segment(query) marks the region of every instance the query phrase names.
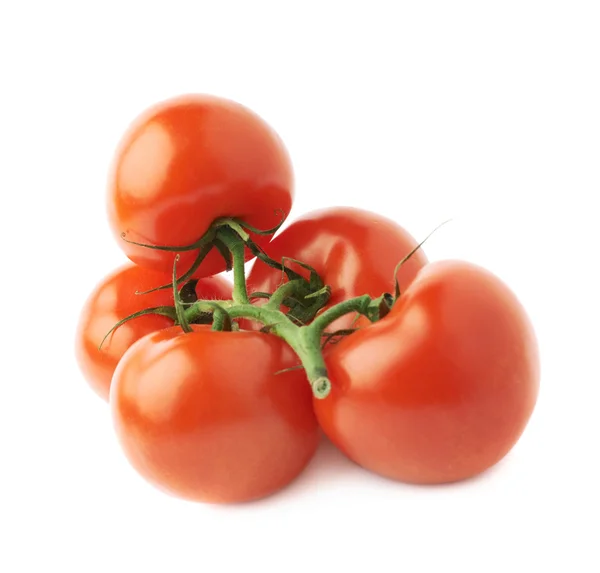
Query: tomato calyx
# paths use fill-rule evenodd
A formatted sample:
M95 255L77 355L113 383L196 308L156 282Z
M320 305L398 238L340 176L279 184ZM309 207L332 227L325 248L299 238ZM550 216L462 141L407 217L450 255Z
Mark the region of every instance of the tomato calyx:
M185 283L192 278L210 252L215 248L225 260L226 270L232 270L232 261L231 254L223 239L223 233L230 229L241 237L251 252L261 249L252 240L249 233L261 236L269 236L274 234L284 222L286 215L282 212L280 221L276 226L269 229L262 230L250 225L235 217L221 218L215 220L206 232L196 241L190 244L174 246L148 244L129 240L126 233L121 233L121 238L128 244L144 248L180 254L191 251L197 251L195 259L187 271L177 278L177 285ZM148 294L155 291L169 289L172 285L168 283L138 294Z
M378 297L371 300L366 310L366 315L372 323L384 318L390 311L397 299L389 293L384 293Z
M177 318L176 314L176 310L174 306L161 306L159 307L154 307L141 310L130 315L120 320L116 323L113 326L105 335L98 346L98 350L101 350L108 337L122 325L129 321L145 315L154 314L169 317L175 322Z
M452 219L447 219L449 220L444 221L438 225L420 242L406 255L398 262L394 271L394 283L395 287L394 291L393 301L389 308L394 304L401 294L400 286L398 278L398 273L400 269L425 243L432 235L444 225L448 223Z
M183 305L177 282L177 263L181 255L177 254L174 260L172 279L172 287L177 321L185 333L189 333L193 331L185 315L185 308Z
M179 253L198 249L198 253L191 267L184 273L176 278L176 285L184 284L191 280L196 271L213 248L217 249L225 261L227 270L234 270L234 300L239 303L249 303L251 299L262 298L271 299L272 293L254 293L248 295L245 284L244 266L246 248L261 262L282 271L282 281L285 276L290 282L294 282L295 286L275 299L279 305L288 307L288 317L300 326L311 321L319 310L325 306L330 297L331 291L313 267L295 259L285 258L280 262L269 257L265 252L251 237L250 233L257 235L271 235L279 229L285 218L284 213L281 220L276 227L264 230L258 229L236 218L222 218L215 221L205 235L191 245L177 246L165 246L147 245L123 239L131 244L152 249ZM309 271L308 279L287 266L290 261ZM173 285L168 283L137 294L148 294L155 291L170 289ZM194 287L188 287L188 292L192 292ZM183 302L188 302L182 292Z
M203 237L193 244L185 246L159 246L140 243L128 240L125 233L120 236L123 240L133 245L156 250L179 253L188 251L199 250L190 268L184 274L177 278L177 285L182 284L191 278L200 266L213 247L216 236L216 231L212 227ZM165 290L171 288L171 282L143 292L136 292L136 294L148 294L160 290Z

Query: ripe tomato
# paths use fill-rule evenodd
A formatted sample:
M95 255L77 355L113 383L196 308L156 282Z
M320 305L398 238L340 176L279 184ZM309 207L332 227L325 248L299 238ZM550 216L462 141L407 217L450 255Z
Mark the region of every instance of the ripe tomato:
M269 256L280 262L285 255L313 266L332 291L328 307L350 298L366 294L376 297L386 292L394 292L394 268L418 243L408 232L392 221L377 214L360 209L336 207L309 213L293 223L272 241L266 249ZM282 272L256 260L248 278L249 292L261 291L273 292L282 281ZM421 268L428 262L421 248L399 270L398 275L401 291L407 287ZM355 317L350 315L343 317L331 325L330 331L350 327ZM307 277L310 273L297 265L287 262L288 266ZM356 325L364 325L369 323L362 319Z
M481 268L465 262L434 262L425 267L383 320L349 336L333 348L326 358L333 389L327 399L314 401L315 410L322 428L332 441L355 462L381 475L407 482L424 483L452 482L474 476L495 464L508 453L523 431L535 405L539 384L539 365L536 339L526 313L511 291L498 278Z
M86 302L81 313L76 335L76 354L80 368L91 387L104 399L108 400L110 384L115 368L126 350L136 341L147 334L173 325L173 320L167 317L158 315L145 315L124 323L107 338L101 349L97 349L105 335L117 322L138 311L148 308L160 306L173 305L172 291L164 290L142 295L135 295L136 291L142 292L170 281L170 275L148 270L130 263L116 270L104 279L95 289ZM231 285L219 276L200 280L195 288L199 298L214 299L231 299Z
M165 272L172 271L174 253L134 246L121 239L123 232L128 240L146 244L169 246L191 245L204 234L215 219L228 216L240 218L257 228L266 229L275 226L291 208L293 189L292 168L288 154L280 138L260 117L241 105L225 99L204 95L187 95L160 103L140 116L124 136L117 153L110 178L108 192L108 211L110 223L122 249L131 260L145 267ZM209 276L225 269L224 261L214 249L194 276ZM179 267L182 272L189 268L197 252L183 252ZM269 242L267 237L255 237L259 244Z
M318 443L319 431L312 407L311 391L302 370L297 370L275 375L277 371L298 363L297 359L287 344L275 336L256 332L215 332L205 327L193 326L194 332L186 334L178 326L148 335L139 341L124 355L114 375L110 399L113 418L118 437L131 464L154 485L174 495L191 500L218 503L249 501L272 494L293 480L312 458Z

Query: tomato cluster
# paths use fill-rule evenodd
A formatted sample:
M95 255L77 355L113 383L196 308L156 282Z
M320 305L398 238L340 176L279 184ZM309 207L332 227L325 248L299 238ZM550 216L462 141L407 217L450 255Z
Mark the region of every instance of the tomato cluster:
M364 210L337 207L306 214L272 238L293 205L293 171L282 140L260 117L237 103L215 97L192 95L165 101L143 114L128 130L117 153L109 182L108 209L110 224L130 262L110 275L91 294L82 312L76 338L76 353L82 372L94 390L110 403L114 427L128 460L146 479L167 492L191 500L219 503L247 501L275 493L298 476L314 456L322 430L341 451L364 468L390 478L413 483L445 483L469 478L491 467L507 454L524 430L536 402L540 376L536 338L525 311L508 287L487 270L464 261L428 261L419 243L394 221ZM216 274L233 269L233 284ZM244 263L254 257L254 265L246 278Z

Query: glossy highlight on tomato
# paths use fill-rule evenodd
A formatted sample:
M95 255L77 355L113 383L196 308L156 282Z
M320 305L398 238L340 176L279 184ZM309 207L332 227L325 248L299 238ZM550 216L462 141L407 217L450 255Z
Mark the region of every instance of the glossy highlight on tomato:
M294 222L271 241L265 249L270 258L280 261L285 257L296 259L312 266L331 289L330 307L344 300L366 294L377 297L386 292L394 293L394 271L398 263L419 244L407 231L393 221L375 213L356 208L336 207L308 213ZM249 291L273 292L282 282L282 272L256 260L248 277ZM423 249L418 249L399 270L397 275L401 290L406 289L418 272L428 261ZM342 318L333 323L331 330L351 327L355 317L351 315ZM289 261L286 265L308 278L308 271ZM369 324L364 318L356 324L361 325Z
M150 334L139 341L127 351L116 370L111 389L110 404L116 431L127 458L140 474L157 487L176 496L195 501L222 503L251 501L276 492L294 479L310 461L317 447L319 436L318 426L314 415L310 388L301 369L275 374L298 363L297 358L285 342L274 336L257 332L218 332L202 326L193 326L193 332L185 334L179 326Z
M512 292L493 274L473 264L454 261L432 262L423 269L384 319L353 334L338 344L326 357L332 387L331 394L325 400L314 400L315 410L321 426L330 439L349 457L362 466L386 477L413 483L443 483L465 479L483 472L504 457L518 440L532 414L538 393L540 372L536 338L526 313Z
M128 263L107 276L95 289L88 298L81 312L76 334L76 356L81 370L92 389L104 399L108 400L111 381L116 366L127 349L136 341L149 333L172 326L174 322L170 318L154 314L144 315L123 324L108 337L100 349L98 347L105 336L117 322L134 313L147 308L173 305L173 290L161 290L146 294L136 294L170 282L173 276L163 273L156 272ZM204 299L231 299L231 284L221 277L199 279L196 289L198 297Z
M122 240L122 233L129 241L160 246L190 246L203 236L215 219L223 217L237 217L259 229L275 227L290 211L293 194L293 177L292 166L285 146L275 131L260 117L242 105L226 99L206 95L192 94L168 100L153 107L140 116L123 137L115 159L108 186L108 209L109 221L120 246L131 260L145 267L168 273L173 269L174 253L135 246ZM194 276L208 276L225 270L225 262L214 249L208 256ZM180 272L186 271L194 259L196 251L181 253ZM255 236L259 245L268 242L268 237Z

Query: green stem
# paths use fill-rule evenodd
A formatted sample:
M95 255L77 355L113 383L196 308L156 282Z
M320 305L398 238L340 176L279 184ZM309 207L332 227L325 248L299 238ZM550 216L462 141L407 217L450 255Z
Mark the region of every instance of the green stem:
M234 286L233 291L233 301L239 304L248 304L249 302L245 278L245 244L242 239L235 232L228 228L223 228L219 230L218 237L230 251L233 259Z
M178 248L170 247L156 247L167 251L200 249L196 260L188 272L178 279L176 272L177 254L173 267L172 286L175 306L167 311L163 308L149 309L172 317L187 332L191 331L190 323L212 318L213 330L230 330L238 325L233 320L243 318L257 321L265 325L265 329L285 340L298 356L316 398L324 398L329 394L331 387L321 349L321 339L324 331L331 323L347 313L359 313L374 321L379 318L381 305L385 302L389 311L390 301L373 299L366 295L343 302L315 317L316 313L328 302L330 291L313 267L292 259L283 259L281 263L273 260L255 243L251 240L247 229L253 232L259 231L237 220L222 219L215 222L205 236L191 246ZM223 301L199 300L193 303L195 293L195 282L179 291L178 284L188 281L214 245L223 254L228 266L231 259L234 276L233 300ZM263 307L250 304L245 277L245 258L246 248L266 264L282 271L289 281L272 293L253 293L254 297L265 297L270 299ZM284 264L286 260L292 261L310 272L309 280ZM283 305L290 309L286 315L279 309ZM144 311L131 316L126 320L149 312Z
M172 285L174 302L177 320L184 332L188 333L192 331L192 330L186 318L185 312L185 308L181 301L178 288L177 277L177 263L181 255L177 254L174 260L172 275Z
M228 227L233 230L235 234L236 234L245 242L249 240L250 236L243 228L241 224L234 219L224 219L219 222L221 230Z
M268 327L270 332L285 340L297 354L304 368L315 397L322 398L327 396L331 387L321 349L321 339L323 331L335 320L346 314L356 312L365 314L372 300L367 294L346 301L329 309L316 318L314 322L307 326L298 326L284 313L268 304L263 306L257 306L250 304L240 304L233 301L219 301L218 306L233 320L243 318L254 320ZM188 322L192 322L199 316L207 312L215 312L216 305L214 301L199 300L186 310L185 317ZM292 287L287 286L293 283L287 283L276 291L279 297L290 294Z
M212 330L217 331L232 331L232 323L231 318L228 312L223 308L218 305L214 305L213 321Z
M289 282L283 285L272 294L268 303L263 306L255 306L251 304L248 295L245 277L245 248L244 235L240 235L240 230L225 225L217 231L217 239L230 251L233 262L234 284L232 301L220 301L218 305L213 301L198 301L184 311L178 308L178 319L184 328L202 314L208 312L213 314L213 330L220 330L232 320L243 318L255 320L268 327L269 331L286 341L299 357L315 397L324 398L329 394L331 387L321 349L321 336L326 327L340 317L351 312L366 314L372 299L367 295L349 300L329 309L319 316L308 326L299 326L293 322L291 318L279 310L285 300L301 292L306 280L300 276L288 275ZM314 270L307 266L311 271L311 284L320 279ZM173 281L176 308L178 303L175 273ZM327 295L328 291L321 286L316 295ZM322 306L317 296L313 304Z
M207 313L214 313L216 306L228 312L235 304L233 300L220 300L217 302L209 300L199 300L185 310L185 317L188 323L192 323L199 319L203 315Z
M369 295L364 295L350 299L328 309L316 317L312 323L307 327L315 331L318 335L319 339L324 330L333 322L339 318L351 312L357 312L361 314L366 314L372 299Z
M242 318L250 318L270 327L271 332L286 341L298 356L303 366L314 395L318 398L324 398L328 395L331 386L327 374L327 369L320 348L320 335L306 327L297 327L282 311L250 305L235 305L228 310L231 319Z
M177 320L177 315L174 307L164 306L158 307L148 308L131 314L117 322L106 334L97 349L100 350L108 337L116 330L125 323L129 321L148 314L155 314L168 317L174 321L174 324Z
M283 303L285 299L297 292L298 288L303 285L301 280L295 280L284 284L275 291L270 297L269 302L264 306L271 309L278 309Z
M177 279L177 284L183 283L189 280L193 275L202 263L214 245L211 243L201 245L199 250L193 263L189 269L182 276ZM136 292L136 294L143 295L162 290L166 290L172 287L171 283L170 283L142 292Z

